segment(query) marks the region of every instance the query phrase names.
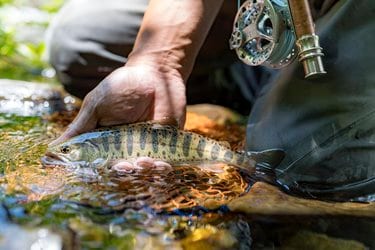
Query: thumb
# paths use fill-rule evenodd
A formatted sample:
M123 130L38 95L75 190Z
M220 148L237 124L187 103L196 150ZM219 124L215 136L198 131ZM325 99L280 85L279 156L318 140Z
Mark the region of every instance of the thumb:
M90 108L85 108L87 107L83 105L76 117L63 133L63 134L49 144L49 146L53 146L61 143L69 139L82 133L87 132L96 128L97 124L97 119L94 113Z

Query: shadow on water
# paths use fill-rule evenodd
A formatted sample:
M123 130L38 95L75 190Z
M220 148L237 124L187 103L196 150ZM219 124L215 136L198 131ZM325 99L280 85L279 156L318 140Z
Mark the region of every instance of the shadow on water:
M77 171L70 171L62 167L42 168L39 158L44 154L47 144L61 132L63 127L61 122L51 122L39 117L24 117L13 115L0 115L0 249L30 249L30 246L53 246L66 249L232 249L300 249L308 246L312 249L357 249L374 248L375 244L371 236L375 234L374 220L369 218L293 216L251 216L230 212L225 205L232 200L243 195L249 187L250 178L232 167L224 166L221 171L215 171L197 166L176 166L171 170L144 169L125 175L107 171L84 169ZM21 242L17 240L21 235L25 239Z

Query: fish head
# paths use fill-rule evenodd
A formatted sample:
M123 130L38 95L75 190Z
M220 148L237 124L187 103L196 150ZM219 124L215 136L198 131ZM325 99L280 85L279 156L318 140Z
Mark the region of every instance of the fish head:
M99 151L98 147L97 147L89 140L82 140L72 139L57 145L55 145L48 147L47 151L44 158L42 158L42 162L46 165L66 165L74 163L90 163L94 161L98 158L100 158Z

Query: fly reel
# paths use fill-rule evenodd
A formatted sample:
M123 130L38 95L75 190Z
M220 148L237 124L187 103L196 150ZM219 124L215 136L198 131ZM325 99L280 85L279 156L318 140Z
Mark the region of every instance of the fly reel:
M296 39L292 19L287 2L287 0L246 0L238 10L233 26L233 31L229 42L230 48L235 50L239 58L245 63L252 66L262 65L274 68L280 68L285 66L294 60L297 54L295 44Z

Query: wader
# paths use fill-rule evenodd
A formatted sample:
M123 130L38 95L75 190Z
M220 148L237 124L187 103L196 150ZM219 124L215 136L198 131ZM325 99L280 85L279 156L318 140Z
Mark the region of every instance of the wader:
M286 152L286 157L277 168L276 175L277 181L286 188L314 197L329 198L347 198L370 194L375 194L375 0L341 0L328 13L317 21L317 29L325 55L323 59L328 74L313 80L304 79L302 66L297 62L282 71L270 82L262 88L252 109L247 127L247 149L252 150L261 150L271 148L283 148Z

